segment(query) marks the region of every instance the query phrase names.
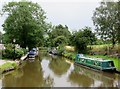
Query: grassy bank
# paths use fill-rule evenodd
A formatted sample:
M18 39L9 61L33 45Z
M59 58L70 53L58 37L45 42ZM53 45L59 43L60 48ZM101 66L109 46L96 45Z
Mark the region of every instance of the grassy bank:
M105 54L110 55L114 57L116 53L117 54L120 54L120 45L116 44L113 48L112 45L113 44L104 44L102 45L89 45L88 47L92 48L90 50L90 51L95 53L96 54Z
M6 71L8 71L12 69L16 69L17 67L17 63L15 62L10 63L12 62L6 62L6 63L0 66L0 73L2 73Z

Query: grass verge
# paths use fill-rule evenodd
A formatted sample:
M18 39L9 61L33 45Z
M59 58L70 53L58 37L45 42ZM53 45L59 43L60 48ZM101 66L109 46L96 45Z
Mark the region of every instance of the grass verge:
M0 66L0 72L2 73L6 70L8 70L12 68L15 68L13 69L17 68L17 64L14 62L15 63L6 62L6 63Z

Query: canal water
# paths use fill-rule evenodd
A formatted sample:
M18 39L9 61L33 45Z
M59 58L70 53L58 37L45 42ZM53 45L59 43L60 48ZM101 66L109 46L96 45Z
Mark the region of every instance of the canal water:
M24 60L21 66L18 70L13 71L13 72L2 75L0 75L0 84L1 88L4 87L120 87L120 75L115 73L111 73L101 72L85 68L81 66L75 64L69 60L63 57L58 56L54 56L47 53L41 53L40 52L39 57L38 56L35 60L31 60L29 59L25 61Z

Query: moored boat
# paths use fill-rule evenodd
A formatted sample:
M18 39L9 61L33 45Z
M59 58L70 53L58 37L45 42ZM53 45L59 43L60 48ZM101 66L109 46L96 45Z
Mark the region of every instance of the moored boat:
M38 50L35 48L31 48L33 49L29 51L31 52L28 53L28 58L35 58L38 54Z
M88 67L100 70L105 71L115 71L116 69L114 65L114 62L111 60L104 60L96 58L95 60L95 58L91 58L83 56L83 54L77 54L76 56L75 63L77 63Z
M52 48L48 50L49 53L55 55L59 54L58 53L57 49L56 48Z

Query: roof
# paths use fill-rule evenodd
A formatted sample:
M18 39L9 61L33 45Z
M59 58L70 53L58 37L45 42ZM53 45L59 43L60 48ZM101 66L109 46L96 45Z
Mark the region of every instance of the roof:
M94 60L104 62L113 61L111 60L105 60L101 58L94 58L86 57L82 56L84 57L79 57L81 58L89 60Z
M32 48L32 50L36 51L36 48Z

